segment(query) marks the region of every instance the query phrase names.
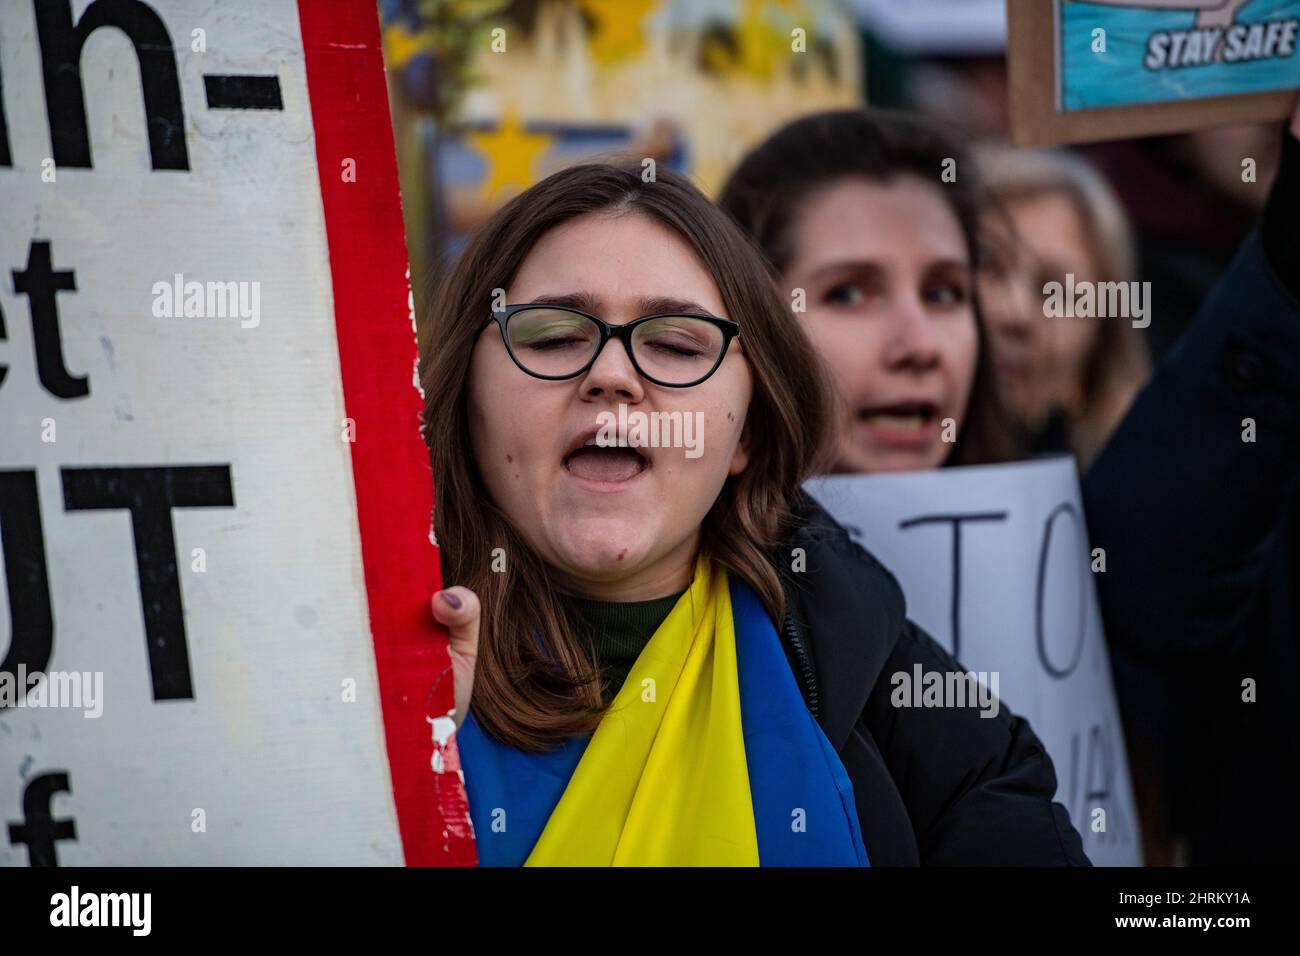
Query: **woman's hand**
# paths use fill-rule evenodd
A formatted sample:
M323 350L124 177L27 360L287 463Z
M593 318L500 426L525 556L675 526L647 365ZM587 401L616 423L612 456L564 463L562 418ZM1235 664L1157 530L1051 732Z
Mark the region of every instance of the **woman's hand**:
M431 601L434 618L446 627L450 633L449 652L453 672L454 692L454 722L458 730L468 713L474 677L479 637L480 603L474 592L464 587L451 587L435 593Z

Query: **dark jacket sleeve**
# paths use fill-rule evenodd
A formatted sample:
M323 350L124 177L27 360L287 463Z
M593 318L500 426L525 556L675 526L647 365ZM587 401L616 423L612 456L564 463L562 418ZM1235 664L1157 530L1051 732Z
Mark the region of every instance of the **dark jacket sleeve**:
M1052 801L1057 782L1051 759L1027 722L1000 703L996 717L981 717L977 707L895 707L891 701L893 673L913 674L916 663L925 671L965 672L954 658L917 626L908 620L872 694L863 716L905 804L915 832L922 865L1090 866L1065 807Z
M1300 472L1300 305L1290 290L1300 276L1279 277L1272 265L1292 260L1300 243L1300 210L1293 206L1298 144L1287 141L1286 162L1265 217L1266 238L1276 251L1267 255L1258 231L1250 236L1084 478L1082 488L1092 545L1106 550L1107 570L1095 576L1109 640L1139 657L1162 663L1208 661L1236 653L1250 637L1245 623L1262 590L1268 557ZM1290 242L1278 206L1289 202ZM1250 426L1244 419L1254 420L1254 442L1243 440Z

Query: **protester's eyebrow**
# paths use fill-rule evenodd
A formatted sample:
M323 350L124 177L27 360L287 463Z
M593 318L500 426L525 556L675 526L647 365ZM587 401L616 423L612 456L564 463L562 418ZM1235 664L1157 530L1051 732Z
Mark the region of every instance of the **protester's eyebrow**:
M551 305L572 308L594 314L598 312L599 303L596 297L588 292L573 292L569 293L547 294L536 297L528 304L541 305Z
M818 267L810 273L810 278L815 279L837 272L844 272L867 273L873 278L879 277L885 270L879 263L868 260L846 260L833 261Z
M872 279L877 279L885 273L885 268L877 262L868 260L838 260L818 267L809 275L813 279L840 272L864 273ZM946 270L969 271L971 265L967 260L952 258L941 258L926 264L923 271L927 273Z
M640 297L636 302L637 314L642 315L661 313L696 313L711 314L710 310L693 301L663 296ZM593 314L600 315L600 300L590 292L573 292L571 293L549 294L536 297L530 304L562 306L576 309Z
M710 314L710 310L692 301L666 297L642 297L637 302L639 313L645 315L660 313L701 313Z
M926 270L930 272L941 271L955 271L965 273L971 271L971 265L968 261L961 259L941 259L929 264Z

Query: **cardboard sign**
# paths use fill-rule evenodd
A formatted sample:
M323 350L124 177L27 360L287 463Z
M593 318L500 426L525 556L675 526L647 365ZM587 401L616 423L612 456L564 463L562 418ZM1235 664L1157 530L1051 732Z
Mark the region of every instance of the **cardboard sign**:
M377 13L373 0L94 0L13 0L0 6L0 210L0 519L5 579L0 644L0 865L473 863L474 850L453 740L445 739L452 693L444 638L435 631L427 601L440 582L430 534L432 495L413 378L416 351Z
M848 0L863 27L892 50L910 56L988 56L1002 54L1006 43L1006 17L1005 0L907 0L906 4L893 0Z
M1008 0L1012 140L1017 146L1161 134L1215 126L1282 119L1290 114L1300 82L1300 0L1049 0Z
M1141 865L1140 834L1095 589L1077 478L1072 458L1022 464L946 469L922 473L833 476L811 480L806 489L896 576L906 595L908 616L944 646L1013 712L1028 719L1053 759L1058 779L1056 799L1068 809L1090 859L1097 865ZM905 674L890 691L903 694L894 705L925 705L917 678Z

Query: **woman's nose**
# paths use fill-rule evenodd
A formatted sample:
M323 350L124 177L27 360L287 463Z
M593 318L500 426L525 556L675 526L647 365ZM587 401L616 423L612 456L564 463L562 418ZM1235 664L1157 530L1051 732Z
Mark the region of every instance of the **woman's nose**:
M1014 314L1031 330L1038 329L1041 325L1041 321L1044 317L1042 297L1037 294L1037 290L1032 282L1026 279L1020 282L1015 283L1011 300Z
M994 338L1017 342L1026 342L1036 337L1041 325L1034 320L1041 317L1041 307L1035 313L1036 303L1029 281L987 280L980 286L983 317L989 331Z
M919 298L910 298L896 304L890 317L892 325L890 340L885 360L889 366L927 370L937 365L939 358L939 337L933 320Z
M999 310L986 310L985 316L990 331L994 337L1023 343L1031 339L1036 329L1027 310L1027 303L1009 299Z
M632 401L639 401L643 396L643 383L632 362L625 346L622 342L612 338L607 341L591 367L584 376L580 392L586 397L593 398L605 396L615 396Z

